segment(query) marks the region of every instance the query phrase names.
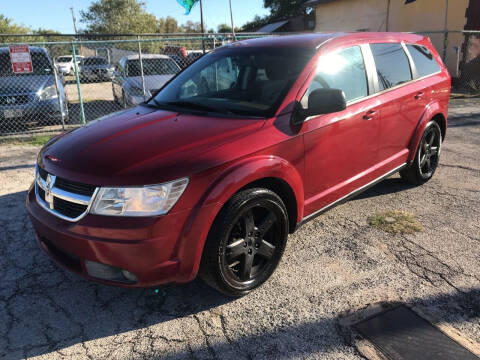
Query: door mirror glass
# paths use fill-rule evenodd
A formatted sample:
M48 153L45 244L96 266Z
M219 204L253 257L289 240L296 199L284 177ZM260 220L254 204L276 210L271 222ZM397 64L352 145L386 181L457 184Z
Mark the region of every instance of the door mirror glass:
M345 95L343 91L339 89L317 89L312 91L309 95L308 100L308 107L306 110L306 116L310 116L333 113L341 111L346 109L346 102Z

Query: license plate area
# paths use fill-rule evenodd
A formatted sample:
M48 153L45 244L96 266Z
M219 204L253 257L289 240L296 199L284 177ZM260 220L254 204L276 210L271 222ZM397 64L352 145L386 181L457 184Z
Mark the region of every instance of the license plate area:
M7 109L3 111L4 118L8 119L13 118L17 118L22 117L23 113L21 109Z

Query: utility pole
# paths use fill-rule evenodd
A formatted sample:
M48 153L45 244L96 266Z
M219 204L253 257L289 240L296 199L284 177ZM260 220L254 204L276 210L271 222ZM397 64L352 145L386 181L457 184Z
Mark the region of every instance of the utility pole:
M76 19L74 12L74 8L72 7L70 7L71 12L72 16L73 23L75 35L77 35Z
M205 48L204 35L205 31L204 30L203 13L203 7L202 0L200 0L200 11L201 21L202 45L203 52L205 55Z
M232 4L232 0L229 0L230 6L230 10L231 20L232 34L235 41L235 35L234 22L233 17Z

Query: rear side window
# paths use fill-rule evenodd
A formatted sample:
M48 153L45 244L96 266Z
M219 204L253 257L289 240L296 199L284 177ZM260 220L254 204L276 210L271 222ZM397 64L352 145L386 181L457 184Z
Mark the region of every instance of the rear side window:
M415 64L418 75L420 77L426 76L440 71L441 69L439 65L435 59L432 53L426 48L422 46L416 45L407 45L407 48Z
M383 43L381 44L370 44L376 66L380 91L399 85L412 80L412 76L408 58L400 43Z
M317 66L316 75L309 86L308 90L302 98L301 103L304 108L308 108L308 95L313 91L320 88L325 88L340 89L344 92L347 102L359 99L368 95L368 89L366 72L362 53L360 47L356 46L325 55L320 57Z

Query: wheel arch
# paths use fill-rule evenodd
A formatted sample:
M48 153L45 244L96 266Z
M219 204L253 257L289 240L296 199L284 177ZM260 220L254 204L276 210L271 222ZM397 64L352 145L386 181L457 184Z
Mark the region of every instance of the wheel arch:
M273 156L259 156L252 159L248 159L223 171L207 190L202 199L193 209L180 237L176 252L180 262L180 271L181 275L180 282L186 282L192 280L198 272L205 243L216 218L230 198L240 191L253 187L264 187L276 193L282 200L287 208L289 223L289 231L293 232L303 215L303 208L304 192L302 179L296 168L284 159ZM192 236L197 237L192 240Z
M289 184L285 180L275 177L266 177L254 181L246 185L242 188L238 190L235 194L246 189L253 188L264 188L269 190L277 194L282 200L285 205L287 212L289 223L289 233L291 234L295 231L298 219L298 212L296 199L295 194L293 190Z
M440 127L442 135L442 142L445 138L447 127L447 114L444 112L446 111L439 102L435 102L428 105L425 110L414 132L409 145L409 151L408 163L411 163L414 159L417 149L426 126L431 120L437 122Z

